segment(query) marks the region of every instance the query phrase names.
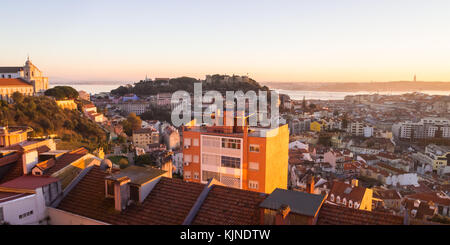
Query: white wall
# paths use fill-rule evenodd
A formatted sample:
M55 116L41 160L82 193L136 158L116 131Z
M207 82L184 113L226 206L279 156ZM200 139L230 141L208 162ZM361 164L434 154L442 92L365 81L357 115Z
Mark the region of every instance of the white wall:
M23 154L22 158L24 166L23 170L27 172L23 174L27 174L30 173L32 168L38 163L38 152L35 150Z
M396 175L390 176L386 178L386 184L395 186L398 184L402 186L408 185L419 186L418 182L418 178L416 173L408 173L406 174Z
M41 188L37 189L35 194L16 199L6 202L0 203L0 207L4 207L3 208L4 221L10 224L15 225L23 225L40 224L39 221L44 221L47 216L44 197ZM30 215L21 219L20 220L19 216L28 212L33 210L33 214Z
M48 206L47 211L50 218L49 224L52 225L107 225L109 224L103 222L92 219L75 214L58 209L53 208Z

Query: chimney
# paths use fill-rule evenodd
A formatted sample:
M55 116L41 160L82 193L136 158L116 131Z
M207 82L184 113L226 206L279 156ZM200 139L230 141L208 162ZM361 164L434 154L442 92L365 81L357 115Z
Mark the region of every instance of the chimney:
M22 164L23 174L25 175L30 174L32 169L39 161L39 155L37 150L30 150L32 151L27 151L23 152L22 157Z
M276 214L275 225L288 225L289 223L289 219L288 221L287 217L290 211L290 209L289 205L282 204L284 205L281 205L279 209L278 209Z
M314 181L314 177L312 176L308 176L307 184L306 188L306 192L312 194L316 193L315 192L315 190L314 185L315 185Z
M115 210L120 211L121 211L127 207L129 199L129 188L128 184L131 180L127 177L123 177L118 179L114 182L114 192L115 206Z
M406 209L405 207L403 221L403 225L408 225L410 224L409 215L409 209Z
M358 179L352 179L351 183L352 187L358 187L359 182Z

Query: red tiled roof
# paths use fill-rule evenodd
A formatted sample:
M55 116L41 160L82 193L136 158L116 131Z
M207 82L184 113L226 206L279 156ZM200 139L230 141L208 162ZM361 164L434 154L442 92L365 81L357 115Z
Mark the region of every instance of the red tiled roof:
M87 104L82 107L86 108L92 108L97 107L93 104Z
M419 206L417 207L414 206L415 202L415 200L411 200L405 199L405 205L410 215L413 216L418 219L422 219L426 217L427 216L433 216L435 213L435 207L431 207L430 204L429 204L425 202L419 202ZM413 210L415 210L415 214L414 215Z
M43 176L39 176L26 175L19 177L7 182L0 184L0 188L24 189L29 190L34 190L37 188L48 185L55 182L59 181L59 179L51 177Z
M44 171L48 169L53 167L54 166L56 161L54 159L50 159L45 161L44 161L37 164L36 165L40 170Z
M367 154L360 154L359 157L363 158L365 160L378 160L378 159L375 155Z
M9 168L4 176L0 179L0 183L3 183L14 179L19 177L23 175L23 170L22 161L20 157L19 160L14 163L11 163L10 166L3 166Z
M40 146L36 149L38 152L39 153L43 153L47 152L51 150L47 145L42 145L44 146Z
M32 87L32 85L26 81L20 78L0 78L0 87Z
M379 155L378 156L383 158L392 159L390 160L399 159L401 158L393 154L381 152L377 154Z
M58 207L60 209L93 219L112 224L155 225L181 225L203 189L205 185L197 183L188 182L178 179L173 179L162 177L141 205L133 204L120 213L114 209L114 198L105 198L105 182L104 178L110 174L101 171L99 167L94 166L82 180L69 193L63 200Z
M377 165L376 166L380 167L381 168L386 169L390 171L395 172L397 174L403 174L408 173L403 170L396 168L384 163L380 162L379 162L375 164Z
M192 224L197 225L256 225L260 224L259 204L268 196L266 194L244 190L220 186L217 185L212 187L195 218Z
M0 158L0 167L3 166L8 165L17 161L18 161L21 155L19 153L15 152L14 153L4 156Z
M336 199L339 195L342 201L345 197L348 201L352 200L354 202L356 202L361 203L363 199L366 189L365 187L359 186L352 187L352 185L342 182L334 181L333 185L330 191L328 199L332 198L330 197L332 193ZM347 188L351 188L348 190L352 190L350 192L346 193Z
M395 190L374 190L373 195L374 197L379 198L385 200L386 200L397 199L395 200L401 199L401 195Z
M437 204L446 206L450 206L450 198L442 198L437 195L439 193L437 192L434 192L430 193L418 193L406 196L405 197L405 198L410 199L416 199L424 201L432 201L432 202Z
M76 161L87 154L88 150L82 147L80 148L64 154L60 157L56 159L56 161L53 166L50 167L44 174L49 176L67 166L72 163Z
M320 225L403 225L403 217L390 214L382 212L372 211L366 211L362 210L343 207L330 204L324 203L321 208L319 212L317 224Z

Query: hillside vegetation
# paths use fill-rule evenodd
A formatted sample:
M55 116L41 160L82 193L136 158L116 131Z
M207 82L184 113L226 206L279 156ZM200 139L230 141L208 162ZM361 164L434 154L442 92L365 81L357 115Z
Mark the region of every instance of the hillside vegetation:
M69 148L83 146L91 150L101 146L106 148L106 133L97 125L85 117L77 110L60 109L53 99L45 96L34 97L30 96L24 96L16 92L13 96L15 102L7 105L4 101L0 101L0 125L19 126L28 126L34 129L30 136L45 136L55 134L61 139L63 148Z
M187 77L181 77L179 78L170 79L169 85L165 85L163 81L141 81L133 85L135 86L121 86L118 88L111 91L112 94L120 95L122 96L129 93L132 93L143 96L148 95L154 95L158 93L163 93L167 92L171 93L175 92L179 90L186 91L190 93L194 93L194 83L202 83L202 88L204 91L209 90L215 90L220 92L231 91L235 91L240 90L246 92L250 90L256 91L261 90L268 90L268 87L262 86L254 80L250 79L249 82L240 82L218 83L207 84L198 79ZM215 75L213 77L221 78L221 75Z

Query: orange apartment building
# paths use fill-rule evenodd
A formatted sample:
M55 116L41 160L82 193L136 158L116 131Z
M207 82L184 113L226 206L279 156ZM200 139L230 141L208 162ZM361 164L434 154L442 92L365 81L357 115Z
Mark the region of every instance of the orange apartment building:
M275 190L276 188L287 189L288 175L288 152L289 136L288 125L281 125L275 129L248 126L248 117L234 117L234 125L237 125L237 120L242 120L244 126L218 126L218 120L222 120L226 117L217 116L213 126L187 126L183 127L183 164L184 180L193 182L206 183L209 179L214 178L227 186L248 190L269 193Z

